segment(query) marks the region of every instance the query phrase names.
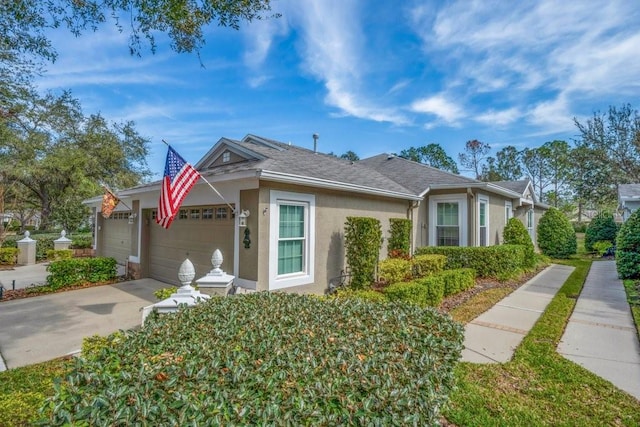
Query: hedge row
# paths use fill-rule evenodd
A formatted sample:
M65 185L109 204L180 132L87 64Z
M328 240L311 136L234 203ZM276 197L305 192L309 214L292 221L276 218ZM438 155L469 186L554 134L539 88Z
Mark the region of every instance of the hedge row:
M496 245L485 247L435 247L431 246L418 248L416 251L416 255L431 254L437 254L446 256L446 269L450 269L469 268L473 269L478 277L490 277L500 279L504 279L512 277L520 272L527 267L526 252L526 247L519 245Z
M150 316L142 329L127 332L87 358L78 358L74 370L57 389L55 396L46 403L47 425L437 425L455 381L454 368L462 353L463 327L432 309L406 304L379 304L355 300L325 299L293 294L264 292L228 298L218 298L172 315Z
M402 258L390 258L380 261L378 268L378 273L380 278L387 283L394 283L412 279L425 277L439 272L443 270L446 263L446 257L442 255L418 255L409 260Z
M98 258L85 258L65 259L51 262L47 267L49 274L47 277L47 285L53 290L59 289L65 287L88 282L93 283L101 282L115 279L117 274L116 260L114 258L96 257Z
M18 249L16 248L6 247L8 248L0 248L0 265L14 265L17 261Z
M54 240L57 239L50 236L34 235L29 236L34 240L36 240L36 252L35 256L37 261L47 260L47 252L54 249ZM9 248L7 247L18 248L17 241L22 239L22 236L12 236L6 238L2 244L2 248Z
M439 306L444 297L453 295L471 288L475 285L475 273L474 269L465 268L461 269L446 270L426 277L407 282L395 283L384 289L384 295L391 301L402 301L407 302L421 306L430 306L435 307Z

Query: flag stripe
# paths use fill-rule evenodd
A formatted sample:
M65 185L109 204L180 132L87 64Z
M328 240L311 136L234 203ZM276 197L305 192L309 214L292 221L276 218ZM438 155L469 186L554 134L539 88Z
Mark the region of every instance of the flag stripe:
M165 175L162 184L158 207L158 213L156 222L165 228L169 228L182 203L192 188L200 177L200 174L188 163L183 159L169 146L165 168Z

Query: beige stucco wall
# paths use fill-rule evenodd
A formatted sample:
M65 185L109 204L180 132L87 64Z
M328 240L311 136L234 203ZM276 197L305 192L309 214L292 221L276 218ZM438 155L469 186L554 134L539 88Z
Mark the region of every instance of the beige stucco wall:
M313 284L280 289L286 292L309 293L322 294L327 290L330 279L339 275L346 265L344 250L344 225L348 216L367 216L379 219L385 241L381 250L381 258L385 258L390 218L407 218L407 211L409 207L409 200L392 199L348 193L275 183L263 183L259 193L259 221L258 228L259 244L258 277L257 290L267 290L269 286L269 234L270 214L270 190L276 190L315 195L315 279Z
M252 189L250 190L244 190L240 191L240 207L244 210L249 210L250 214L247 220L247 224L246 228L240 228L238 235L239 257L238 278L254 282L258 280L258 256L260 248L259 229L259 225L261 222L262 212L259 208L259 189ZM249 230L250 248L245 248L243 242L247 228Z

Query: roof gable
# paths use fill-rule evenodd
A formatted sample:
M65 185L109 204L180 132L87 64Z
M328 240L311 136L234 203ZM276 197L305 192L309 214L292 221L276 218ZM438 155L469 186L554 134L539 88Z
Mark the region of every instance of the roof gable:
M226 138L221 138L198 162L194 167L199 171L204 171L209 169L213 169L230 164L259 160L263 160L265 157L236 141Z

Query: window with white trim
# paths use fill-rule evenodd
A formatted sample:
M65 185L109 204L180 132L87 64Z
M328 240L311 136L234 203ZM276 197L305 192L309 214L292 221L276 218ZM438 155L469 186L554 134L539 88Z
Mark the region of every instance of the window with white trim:
M489 238L489 202L488 198L479 195L478 200L478 246L488 246Z
M527 212L527 229L532 240L533 241L535 241L534 236L534 210L530 208Z
M430 216L429 244L433 246L467 246L467 202L466 195L444 195L430 197L429 218Z
M513 211L512 202L510 201L505 201L505 224L507 223L509 219L513 217Z
M295 193L272 190L270 196L270 240L269 263L269 289L277 289L313 283L314 279L315 214L315 196L308 194Z

